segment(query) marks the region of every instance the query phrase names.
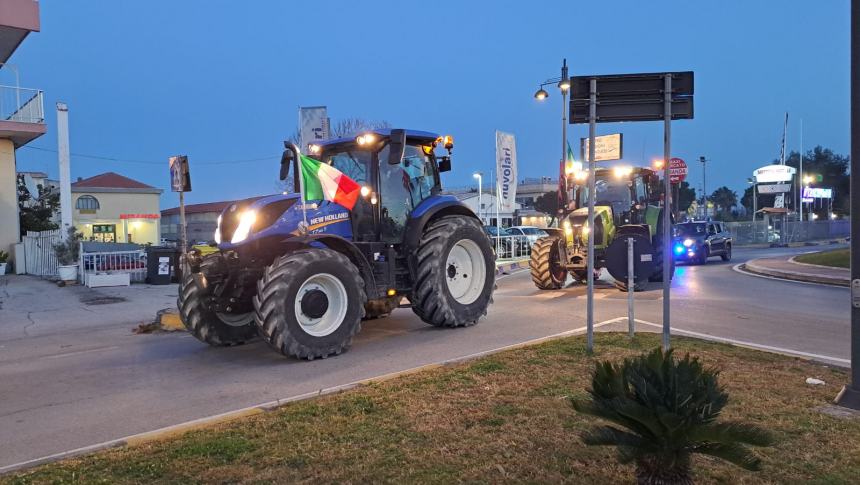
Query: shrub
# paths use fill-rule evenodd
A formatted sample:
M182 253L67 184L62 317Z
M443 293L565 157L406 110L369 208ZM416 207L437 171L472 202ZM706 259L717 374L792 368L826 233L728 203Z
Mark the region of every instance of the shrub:
M636 481L641 484L691 484L691 455L697 453L714 456L749 470L760 470L760 460L744 445L767 446L773 442L770 434L756 426L734 422L717 422L721 411L728 401L729 395L718 383L718 370L704 368L698 360L687 355L681 360L674 359L672 351L664 352L658 348L648 354L625 360L621 366L608 362L598 363L593 374L590 398L571 402L578 412L599 417L613 424L596 427L582 434L584 444L617 447L619 462L636 464Z
M4 263L7 262L9 255L9 253L5 251L0 250L0 263Z
M67 237L62 241L54 245L55 254L60 265L72 265L77 263L79 259L80 245L80 241L82 240L83 234L77 232L73 225L67 230Z

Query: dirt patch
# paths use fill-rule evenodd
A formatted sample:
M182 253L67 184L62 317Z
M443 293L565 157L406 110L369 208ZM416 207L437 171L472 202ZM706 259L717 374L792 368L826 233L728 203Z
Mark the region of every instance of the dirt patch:
M127 301L126 298L113 296L101 295L85 295L80 298L80 301L86 305L104 305L118 303Z

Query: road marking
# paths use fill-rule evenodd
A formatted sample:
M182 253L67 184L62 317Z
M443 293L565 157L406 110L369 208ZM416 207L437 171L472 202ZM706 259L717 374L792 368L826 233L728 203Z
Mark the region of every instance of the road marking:
M69 352L67 353L55 354L42 357L44 359L55 359L62 358L84 354L104 351L118 349L121 347L117 346L106 346L108 347L103 347L85 350Z
M473 360L490 354L539 344L544 342L578 334L586 331L587 327L583 326L575 329L488 350L449 359L440 362L427 364L326 388L218 414L200 418L146 432L139 433L42 457L0 467L0 475L33 467L64 459L113 448L134 445L138 445L221 423L274 410L290 403L341 392L364 385L381 382L424 371ZM619 317L594 324L594 329L621 321L626 321L627 317Z
M835 288L843 288L847 290L847 287L834 284L803 281L781 278L759 274L741 269L739 268L746 263L738 263L732 267L732 270L738 273L749 276L783 282L819 286Z
M671 331L712 341L731 344L739 346L768 351L791 356L804 357L816 360L824 360L849 365L851 363L850 359L846 359L830 356L800 351L755 343L751 342L721 337L703 333L672 327ZM638 319L634 321L650 326L662 329L662 325Z

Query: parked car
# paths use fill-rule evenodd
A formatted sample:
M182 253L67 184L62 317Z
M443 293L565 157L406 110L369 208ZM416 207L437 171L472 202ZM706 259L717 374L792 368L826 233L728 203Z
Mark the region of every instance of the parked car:
M720 256L724 262L731 260L733 240L730 233L724 223L707 221L694 221L675 224L675 234L673 248L674 257L676 261L685 261L704 265L710 257Z
M498 228L495 226L484 226L484 230L490 238L494 249L498 247L496 258L503 259L507 259L517 257L524 257L529 255L530 251L530 247L525 238L517 237L507 228Z
M513 235L520 235L525 236L525 238L528 242L530 246L535 243L539 239L548 236L548 233L542 229L534 226L513 226L509 229Z

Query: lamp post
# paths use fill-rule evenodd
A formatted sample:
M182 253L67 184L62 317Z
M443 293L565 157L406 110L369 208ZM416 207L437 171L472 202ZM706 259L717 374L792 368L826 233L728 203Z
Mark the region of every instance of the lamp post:
M703 155L698 158L702 165L703 169L703 184L702 188L703 192L704 217L704 221L708 219L708 199L706 185L706 164L707 160Z
M479 198L478 211L479 218L484 225L483 213L482 192L482 172L475 172L473 175L474 178L478 180L478 194Z
M752 185L753 191L753 212L752 216L753 228L753 242L756 242L757 238L757 226L756 222L757 204L757 189L756 176L747 179L747 182Z
M549 85L556 84L560 90L562 95L562 129L561 152L561 163L565 164L567 143L567 114L568 110L567 101L567 96L570 89L570 78L568 74L568 69L565 58L561 68L561 77L548 79L539 85L539 89L535 92L534 96L538 101L542 101L549 97L549 93L543 87ZM567 181L565 178L565 191L567 191Z

